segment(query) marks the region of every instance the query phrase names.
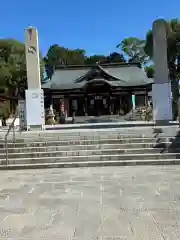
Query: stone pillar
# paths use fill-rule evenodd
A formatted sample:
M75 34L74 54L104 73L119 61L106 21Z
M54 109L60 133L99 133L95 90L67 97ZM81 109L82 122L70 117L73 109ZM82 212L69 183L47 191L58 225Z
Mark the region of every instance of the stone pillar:
M38 33L36 28L32 27L27 27L29 28L25 29L25 45L26 57L27 73L27 77L28 89L37 89L41 88L40 71L39 49L38 38Z
M28 27L30 28L25 29L25 44L26 60L27 74L27 78L28 90L26 90L26 96L25 94L26 104L26 117L28 129L29 128L43 129L45 125L44 108L44 94L42 88L41 90L40 68L39 52L38 35L37 29L33 27Z
M153 22L153 48L154 74L154 83L152 86L152 91L153 113L153 120L154 120L158 123L164 122L168 122L173 119L172 118L172 112L171 91L171 84L169 78L168 66L167 61L167 49L166 28L166 24L165 20L161 19L159 19Z

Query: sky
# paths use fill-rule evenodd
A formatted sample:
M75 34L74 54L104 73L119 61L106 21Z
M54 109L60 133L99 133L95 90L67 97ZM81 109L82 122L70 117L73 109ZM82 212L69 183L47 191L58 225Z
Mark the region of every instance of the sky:
M98 54L109 54L110 52L117 51L116 46L122 40L127 37L132 37L145 38L147 30L151 28L153 21L158 18L163 18L167 19L176 18L180 18L180 0L153 0L149 1L141 0L26 0L7 0L1 2L0 38L14 38L21 41L24 41L24 29L30 26L37 27L39 34L39 44L41 52L45 55L50 45L57 44L69 48L78 48L85 49L87 55Z

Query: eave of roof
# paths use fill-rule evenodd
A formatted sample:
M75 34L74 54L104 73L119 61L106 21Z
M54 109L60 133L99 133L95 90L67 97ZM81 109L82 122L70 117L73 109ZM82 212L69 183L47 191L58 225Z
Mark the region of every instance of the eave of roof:
M72 66L57 68L51 80L46 82L42 83L42 88L55 90L58 89L72 89L83 88L88 81L98 78L92 74L96 75L96 71L102 71L103 74L107 76L110 84L115 87L132 87L145 86L153 83L153 79L148 79L144 72L141 69L139 63L128 63L119 64L112 63L114 64L103 64L100 66L99 64L88 66ZM90 77L93 76L93 78Z
M86 81L86 79L90 77L94 74L96 70L98 70L102 72L104 74L109 78L111 78L111 81L125 81L122 79L118 78L112 74L110 72L106 71L106 69L99 65L95 66L97 67L90 68L88 72L83 76L82 76L74 81L76 83L80 83L84 81Z
M86 65L60 65L55 67L55 70L62 70L69 69L67 70L74 69L72 70L79 69L87 69L92 68L96 66L107 67L117 67L124 66L122 67L129 66L134 66L141 67L141 63L139 62L128 63L124 62L119 62L115 63L98 63Z

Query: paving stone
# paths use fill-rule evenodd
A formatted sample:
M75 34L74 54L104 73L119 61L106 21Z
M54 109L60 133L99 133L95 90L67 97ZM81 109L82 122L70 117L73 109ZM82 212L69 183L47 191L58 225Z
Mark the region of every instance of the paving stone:
M112 239L123 240L140 240L153 239L157 240L180 239L180 192L179 188L180 180L180 166L137 166L135 167L114 167L63 169L35 170L1 171L0 182L0 240L13 239L44 239L69 239L78 240L85 239L100 240L104 239L108 240Z

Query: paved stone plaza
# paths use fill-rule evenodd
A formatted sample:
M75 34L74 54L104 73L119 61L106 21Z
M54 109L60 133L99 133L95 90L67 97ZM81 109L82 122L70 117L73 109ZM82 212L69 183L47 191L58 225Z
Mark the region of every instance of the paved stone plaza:
M93 239L108 239L129 240L134 239L141 240L151 239L164 240L168 239L175 240L180 239L180 166L143 166L141 167L117 167L95 168L56 169L42 170L0 171L0 233L1 239L31 239L36 240L41 239L45 240L74 239L84 240Z

